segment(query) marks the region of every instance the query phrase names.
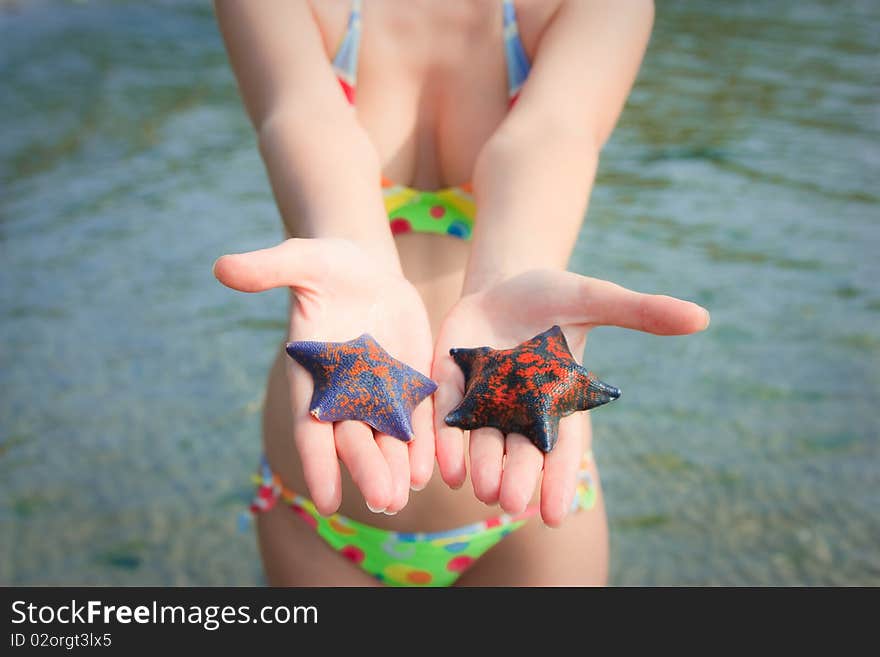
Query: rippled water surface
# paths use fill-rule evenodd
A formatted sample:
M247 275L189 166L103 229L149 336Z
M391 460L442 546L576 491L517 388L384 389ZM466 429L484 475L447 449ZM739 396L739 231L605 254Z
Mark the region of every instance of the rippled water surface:
M589 364L627 392L619 406L595 415L597 458L602 468L612 532L614 584L880 584L880 454L877 413L880 402L880 230L880 85L877 74L880 9L876 2L705 2L659 2L657 26L647 59L615 136L607 147L572 269L647 291L667 292L699 301L714 312L710 331L695 337L661 339L614 329L596 330L586 351ZM78 4L4 3L0 15L0 262L0 583L179 584L254 584L262 581L252 536L237 532L235 518L248 491L246 476L258 454L259 411L265 371L284 329L284 294L234 295L214 282L209 265L219 253L264 246L280 238L277 215L208 4L93 2Z

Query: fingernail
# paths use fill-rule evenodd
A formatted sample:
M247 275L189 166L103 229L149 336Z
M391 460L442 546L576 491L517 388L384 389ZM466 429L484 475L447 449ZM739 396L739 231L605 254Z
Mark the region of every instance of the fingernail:
M711 317L709 311L704 308L705 316L706 314L706 319L704 327L704 330L708 328L710 324L711 320Z
M372 507L369 502L365 502L369 510L374 513L384 513L387 507L377 508Z
M417 492L422 490L426 487L427 483L427 482L420 485L411 484L410 489Z
M391 516L395 515L399 512L395 511L391 511L383 510L382 513L386 515Z

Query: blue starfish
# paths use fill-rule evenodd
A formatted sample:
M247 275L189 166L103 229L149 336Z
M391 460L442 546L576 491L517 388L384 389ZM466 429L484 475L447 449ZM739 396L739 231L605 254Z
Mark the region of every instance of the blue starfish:
M287 353L310 373L314 382L314 390L310 405L310 413L318 420L330 422L346 420L355 420L364 422L380 432L388 434L408 443L414 436L411 418L412 412L419 403L434 392L438 386L432 380L390 355L367 333L353 340L341 343L309 341L289 342L286 347Z

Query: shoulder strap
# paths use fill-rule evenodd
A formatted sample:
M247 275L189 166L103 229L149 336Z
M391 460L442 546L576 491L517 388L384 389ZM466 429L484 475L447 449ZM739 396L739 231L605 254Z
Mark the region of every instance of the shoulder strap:
M503 0L503 23L504 45L508 76L508 94L510 105L514 104L530 70L530 63L520 38L513 0Z
M350 103L354 104L357 75L358 61L358 54L361 37L361 18L362 0L352 0L346 31L334 57L332 64L334 70Z

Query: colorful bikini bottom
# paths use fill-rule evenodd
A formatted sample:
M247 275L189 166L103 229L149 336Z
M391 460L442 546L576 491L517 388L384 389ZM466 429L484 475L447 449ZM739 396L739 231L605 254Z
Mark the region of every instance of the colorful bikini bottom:
M457 528L443 531L410 533L391 531L374 527L337 514L326 517L321 515L310 500L286 488L271 470L264 455L258 471L253 477L257 490L250 508L253 513L269 511L280 500L312 527L329 546L384 584L392 586L425 586L440 587L451 586L470 565L507 535L523 526L528 519L538 514L538 504L531 505L522 513L515 515L504 514ZM578 476L578 486L571 510L588 509L594 507L596 494L587 466L592 457L587 452Z

